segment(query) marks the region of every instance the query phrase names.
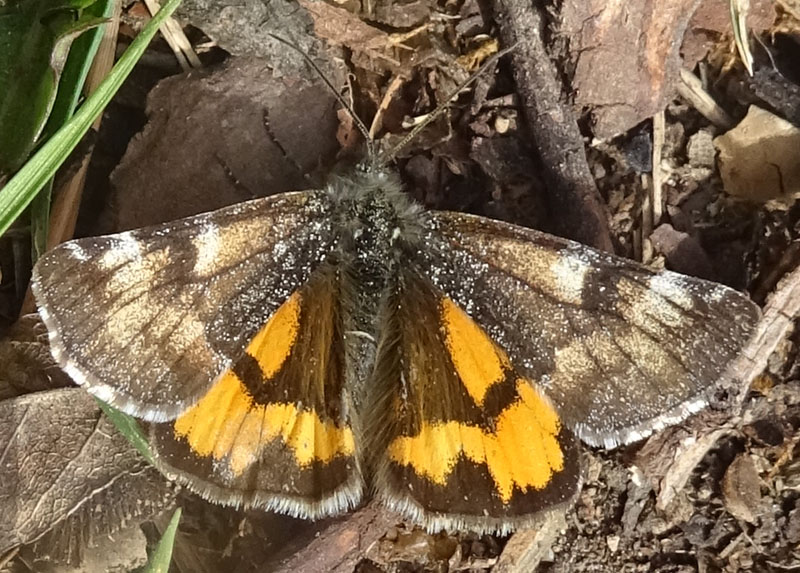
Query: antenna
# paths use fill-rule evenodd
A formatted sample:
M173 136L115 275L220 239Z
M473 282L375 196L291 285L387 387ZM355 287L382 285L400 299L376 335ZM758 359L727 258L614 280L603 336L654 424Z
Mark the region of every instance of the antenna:
M517 42L514 45L499 51L487 59L481 66L481 67L455 88L425 119L415 126L412 129L407 135L386 154L381 153L378 164L383 165L394 159L401 149L408 145L418 133L438 117L449 107L451 102L458 96L461 91L470 85L501 57L507 54L516 48Z
M269 33L269 36L291 48L301 55L304 59L313 69L334 95L338 101L351 117L364 138L366 143L368 156L375 157L375 144L371 137L368 129L355 112L351 105L345 99L330 81L319 67L307 53L294 43L275 34Z
M365 140L369 157L374 167L385 165L394 159L399 152L413 140L416 135L444 112L461 91L470 85L490 67L502 57L516 48L516 44L497 52L487 59L479 68L460 84L430 113L418 124L396 145L387 153L375 153L375 143L371 136L369 130L350 105L306 52L292 42L277 35L269 33L271 37L298 52L320 77L339 102L352 118Z

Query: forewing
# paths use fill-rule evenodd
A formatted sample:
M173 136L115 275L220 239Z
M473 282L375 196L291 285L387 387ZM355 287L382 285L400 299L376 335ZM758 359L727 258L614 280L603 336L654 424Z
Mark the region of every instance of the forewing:
M375 372L363 412L367 452L374 456L376 494L390 507L431 530L448 529L506 533L518 527L535 526L542 513L570 502L580 484L579 453L573 434L562 423L551 402L513 368L506 355L462 309L412 267L401 270L392 295L387 298Z
M170 223L104 237L81 239L62 244L42 257L34 269L32 287L50 336L51 350L62 368L99 398L131 414L158 421L174 418L198 399L241 353L266 320L310 275L333 247L329 201L323 192L297 192L260 199Z
M563 419L587 444L611 446L637 440L666 425L678 422L707 403L709 392L750 336L760 315L758 307L742 294L724 286L670 272L656 273L632 261L594 250L582 245L505 223L468 215L443 212L429 214L420 266L431 269L434 283L467 311L509 355L512 363L522 374L540 385L557 406Z
M305 518L317 518L335 514L354 507L361 499L363 486L349 414L350 406L345 383L345 353L339 282L336 267L325 265L313 273L309 281L291 296L259 330L248 344L245 353L194 406L175 420L151 425L151 440L160 468L206 497L220 503L262 507Z

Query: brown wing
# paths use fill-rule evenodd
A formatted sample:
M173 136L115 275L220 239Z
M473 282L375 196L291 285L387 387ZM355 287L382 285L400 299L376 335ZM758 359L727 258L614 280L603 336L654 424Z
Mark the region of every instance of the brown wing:
M335 514L354 507L360 500L364 489L349 414L350 401L344 384L346 359L338 276L335 268L326 265L314 272L308 282L283 303L250 341L244 354L194 406L175 420L151 426L151 440L160 468L206 497L220 503L261 507L305 518L316 518Z
M543 512L571 501L580 484L579 453L572 433L564 426L550 401L527 379L511 366L506 355L464 311L420 274L411 268L401 271L394 293L386 304L375 374L364 410L366 451L375 456L370 462L375 471L376 493L388 506L432 530L453 529L508 532L518 527L535 525Z
M329 199L321 192L299 192L260 199L170 223L116 235L70 241L47 253L34 268L32 288L50 336L51 350L62 368L99 398L131 414L158 422L175 417L198 399L242 353L246 345L271 315L308 277L333 246Z
M753 331L760 314L758 307L742 294L724 286L670 272L657 273L628 260L538 232L479 217L445 212L430 214L419 266L430 269L435 285L465 309L508 354L514 367L525 377L540 384L556 406L565 423L589 444L611 446L640 439L656 429L681 420L707 403L708 394Z

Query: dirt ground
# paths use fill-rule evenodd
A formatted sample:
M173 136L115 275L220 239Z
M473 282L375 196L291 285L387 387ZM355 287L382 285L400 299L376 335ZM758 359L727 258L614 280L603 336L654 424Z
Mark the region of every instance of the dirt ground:
M575 505L534 531L520 531L508 537L424 533L370 503L349 516L313 523L264 512L219 507L169 485L134 454L101 471L124 476L100 498L81 492L81 510L37 519L0 561L3 572L133 570L160 536L176 503L184 509L173 557L173 571L500 572L800 572L800 337L792 328L800 295L800 204L800 7L795 2L752 0L747 20L753 61L750 75L734 42L728 2L720 0L632 1L620 6L598 0L533 5L512 0L394 0L232 4L186 0L177 14L204 67L182 72L165 41L157 40L105 113L93 149L75 235L86 236L130 229L216 208L254 197L321 185L333 170L348 168L363 152L363 138L316 73L292 50L268 35L281 34L310 55L334 86L351 86L344 94L380 144L389 147L502 47L516 46L487 69L402 151L395 162L412 197L428 208L470 212L550 232L645 263L716 281L749 293L772 319L736 381L722 386L710 408L643 441L613 450L583 448L584 485ZM0 376L0 407L38 392L67 392L41 407L43 416L77 399L69 379L52 366L40 326L32 316L13 325L25 293L9 287L2 291L9 324L0 348L7 374ZM71 409L87 433L73 444L76 453L97 442L101 412L92 401ZM143 24L145 10L138 1L124 8L120 45L127 44ZM132 451L130 445L109 438L105 452ZM38 489L19 505L40 507ZM2 251L3 265L14 255Z

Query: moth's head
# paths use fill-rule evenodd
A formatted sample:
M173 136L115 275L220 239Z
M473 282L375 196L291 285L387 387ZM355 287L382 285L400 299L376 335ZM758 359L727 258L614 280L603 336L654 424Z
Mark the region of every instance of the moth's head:
M386 145L385 140L378 140L372 139L366 146L362 158L357 165L357 170L365 175L371 174L378 178L384 177L394 163L397 156L397 150Z

